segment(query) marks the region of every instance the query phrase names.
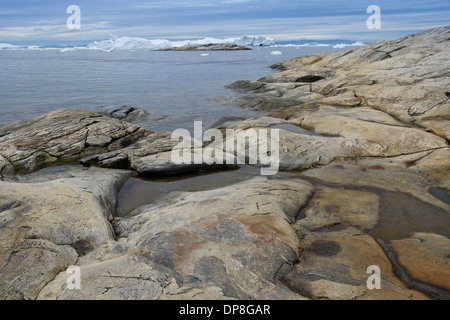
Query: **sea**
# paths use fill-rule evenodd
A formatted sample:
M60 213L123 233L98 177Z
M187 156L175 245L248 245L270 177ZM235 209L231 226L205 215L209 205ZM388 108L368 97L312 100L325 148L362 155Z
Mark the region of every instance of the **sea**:
M310 54L325 53L348 49L330 45L293 46L284 44L279 46L256 47L252 50L238 51L210 51L206 52L190 51L118 50L113 51L40 49L28 50L0 50L0 126L21 120L35 117L55 110L67 108L82 108L94 111L103 106L131 106L147 110L150 115L141 125L155 132L185 128L192 128L194 121L202 121L205 128L223 117L235 116L247 118L259 116L255 111L241 109L236 105L224 103L218 97L236 96L242 94L224 87L238 80L255 80L278 71L271 69L271 65L291 58Z

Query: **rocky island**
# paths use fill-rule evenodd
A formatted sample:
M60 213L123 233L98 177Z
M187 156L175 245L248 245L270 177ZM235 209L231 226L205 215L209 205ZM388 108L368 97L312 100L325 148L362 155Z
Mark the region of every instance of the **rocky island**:
M135 208L122 217L117 214L119 192L132 176L177 175L188 172L237 169L207 164L173 164L170 157L174 143L169 132L152 132L129 122L143 115L139 110L107 108L101 113L77 109L66 109L0 127L0 299L444 299L450 299L450 125L450 25L393 40L383 41L344 51L300 57L273 65L279 72L255 81L240 80L229 86L245 93L229 99L243 107L267 112L263 118L224 121L216 126L220 129L278 128L280 137L280 173L272 177L255 176L232 184L200 191L173 191ZM80 267L82 289L74 290L67 286L68 266ZM368 267L376 265L381 272L381 289L371 289L367 287ZM40 170L63 165L63 170Z
M189 45L178 47L174 47L163 49L159 49L155 51L224 51L247 50L251 50L253 49L249 47L232 43L221 43L217 44L211 43L212 44L193 45Z

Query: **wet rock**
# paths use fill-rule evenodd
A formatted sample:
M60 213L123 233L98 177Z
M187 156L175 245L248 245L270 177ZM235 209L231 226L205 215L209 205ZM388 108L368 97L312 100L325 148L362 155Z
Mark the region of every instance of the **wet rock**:
M263 88L265 85L265 83L257 81L247 80L240 80L226 86L226 88L242 91L254 91Z
M227 284L225 295L237 298L263 298L276 293L279 297L291 298L296 296L275 284L278 278L288 273L298 256L300 243L291 225L300 209L306 202L312 191L312 185L303 181L280 181L259 177L228 187L209 191L188 193L175 193L135 210L131 214L132 218L119 220L116 228L124 240L152 253L152 260L160 266L160 270L168 272L179 282L188 282L192 279L218 286ZM205 261L213 259L214 265L205 265Z
M0 138L0 155L13 166L16 172L31 172L44 167L64 162L72 162L89 155L122 148L151 133L137 126L92 112L79 109L67 109L53 112L30 120L26 120L2 127L8 133Z
M331 228L316 231L307 235L303 241L304 249L302 254L292 270L283 280L291 290L314 299L358 300L375 299L401 300L412 299L429 299L424 294L410 289L395 276L393 267L382 249L373 238L352 227L335 230ZM370 290L367 286L367 281L371 274L367 272L367 267L377 265L381 272L381 289Z
M373 229L378 224L380 199L379 195L370 192L358 190L348 190L341 188L332 188L319 185L316 188L314 194L309 201L308 205L302 210L302 219L295 222L295 227L299 236L303 237L312 231L323 228L339 224L353 225L365 230Z
M310 247L311 251L318 255L325 256L333 256L340 252L341 247L340 246L337 242L333 241L318 240L318 241L313 242Z
M372 158L362 159L355 161L336 161L328 165L312 169L304 173L304 176L320 180L336 187L359 188L364 190L378 193L389 192L402 192L408 194L445 211L450 210L450 206L432 195L427 191L431 187L435 187L440 186L445 187L449 182L443 181L448 175L448 161L441 159L432 166L431 155L447 154L446 148L432 152L422 152L409 155L387 158ZM427 154L430 162L430 168L422 167L418 168L417 163L427 163ZM434 176L429 173L434 171ZM416 164L411 166L411 163Z
M450 291L450 240L446 237L440 235L427 233L414 233L410 238L399 240L394 240L389 243L389 247L392 249L396 256L399 264L403 267L410 277L416 280Z
M131 218L116 218L113 230L110 215L120 184L131 175L129 171L75 168L59 172L36 173L17 182L1 182L2 194L0 198L1 222L0 278L3 299L230 299L243 298L266 299L304 299L279 283L277 279L287 274L298 256L300 244L292 226L298 212L312 194L312 185L305 181L281 181L256 178L228 187L203 192L173 193L135 210ZM72 290L66 285L69 275L65 270L72 265L79 266L81 274L81 290Z
M316 82L325 78L323 76L311 75L306 75L308 76L303 76L296 79L295 80L294 82L304 82L309 83Z
M119 107L111 106L107 107L105 106L98 109L98 113L110 116L117 119L126 121L131 123L146 117L150 114L146 110L129 106L123 106Z
M212 124L209 129L211 128L224 129L234 122L239 121L245 120L247 119L246 117L236 116L224 116L219 119Z

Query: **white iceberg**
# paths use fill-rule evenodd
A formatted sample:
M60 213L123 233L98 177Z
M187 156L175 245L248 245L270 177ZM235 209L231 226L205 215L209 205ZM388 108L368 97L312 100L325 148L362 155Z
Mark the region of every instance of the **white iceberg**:
M359 41L349 44L347 44L343 43L334 45L333 48L343 48L356 46L355 47L363 46L365 44Z
M269 54L274 55L281 55L284 54L280 51L273 51Z
M59 51L61 52L73 52L77 50L77 48L73 47L69 47L71 48L64 48Z
M27 49L27 46L13 45L14 44L4 43L0 43L0 50L20 50Z
M164 39L152 39L152 40L136 37L119 37L112 35L109 40L98 41L88 44L87 49L108 52L116 50L134 50L138 49L155 50L174 48L186 46L191 46L211 44L224 44L228 43L251 47L264 46L270 46L274 45L274 39L270 38L245 36L240 38L229 38L225 39L207 38L196 40L175 41L171 41Z
M273 47L277 48L281 48L285 47L290 48L314 47L332 47L336 49L339 49L349 47L357 47L362 46L365 44L357 40L357 42L351 43L336 43L334 44L330 43L310 42L305 43L301 44L291 44L293 43L285 44L278 44L273 46Z
M359 41L352 43L329 43L311 42L300 44L275 44L275 40L267 37L253 36L245 36L238 38L227 38L223 39L213 38L208 38L192 40L172 41L165 39L148 39L137 37L119 37L111 34L109 40L95 41L85 46L60 48L62 47L48 47L42 48L38 46L16 45L5 43L0 43L0 50L53 50L57 49L63 52L70 52L82 49L87 50L94 50L104 52L110 52L116 50L127 50L134 51L142 49L147 50L155 50L175 48L187 46L196 46L212 44L234 44L249 47L271 47L275 48L290 47L298 48L305 47L332 47L338 49L349 47L355 47L365 45ZM274 51L273 55L282 54L282 51Z
M23 50L36 51L36 50L40 51L49 50L54 50L58 48L45 47L47 48L41 48L40 46L34 45L15 45L7 43L0 43L0 50Z
M236 39L234 39L233 43L244 46L254 47L263 46L273 46L275 43L274 39L270 38L261 37L246 36Z

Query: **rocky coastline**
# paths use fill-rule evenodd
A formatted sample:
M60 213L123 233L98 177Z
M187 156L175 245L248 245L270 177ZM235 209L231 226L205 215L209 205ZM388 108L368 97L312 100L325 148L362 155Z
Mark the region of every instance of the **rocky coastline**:
M218 129L278 128L280 138L280 174L272 177L255 176L243 181L202 191L173 191L135 208L124 217L117 214L119 193L131 177L171 175L222 170L240 170L237 166L202 164L173 164L170 154L176 143L171 140L171 132L153 132L131 123L147 115L143 110L131 107L105 107L97 112L75 109L58 110L42 116L0 127L0 299L216 299L298 300L311 299L396 299L407 300L450 299L450 62L450 25L393 40L381 41L355 49L296 58L271 66L280 72L256 80L240 80L228 86L244 94L229 99L242 107L267 112L265 117L245 120L233 119L216 123ZM381 289L371 289L367 287L368 268L374 264L381 270ZM80 267L82 288L73 290L67 284L69 266ZM67 165L63 170L40 170Z

